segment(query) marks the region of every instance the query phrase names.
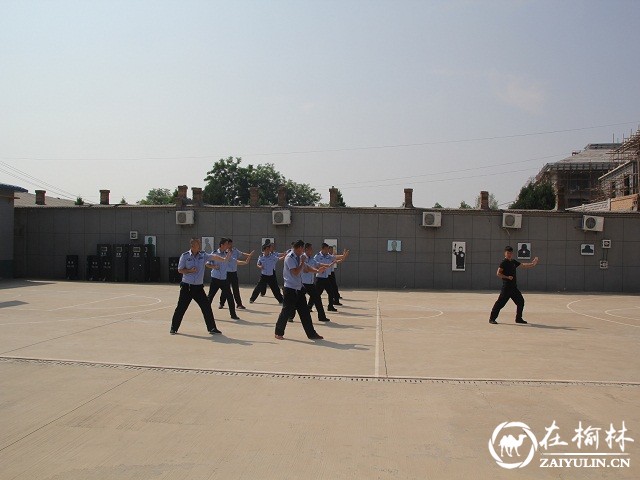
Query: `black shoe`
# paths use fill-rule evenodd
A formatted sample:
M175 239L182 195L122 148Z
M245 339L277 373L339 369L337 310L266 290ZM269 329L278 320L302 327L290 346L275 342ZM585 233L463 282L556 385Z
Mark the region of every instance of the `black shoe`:
M316 334L312 336L307 337L310 339L313 340L322 340L325 338L317 334Z
M209 334L214 335L218 334L222 334L222 332L216 328L212 328L214 329L209 330Z
M261 293L260 296L263 297L266 295L263 293Z
M237 315L235 316L231 316L231 319L236 320L240 320L240 319Z
M334 305L340 306L344 305L342 303L338 302L334 302Z
M490 319L489 322L491 324L497 324L499 323L495 320L493 319Z
M337 312L338 310L331 306L326 309L329 311Z
M294 321L294 319L293 318L289 318L288 321L289 322L293 323Z
M171 335L173 335L177 334L177 330L171 329L170 332Z
M236 309L243 309L243 310L247 308L243 305L238 305L237 304Z
M220 304L219 307L219 309L223 309L224 307L224 305Z
M522 324L526 324L529 322L527 322L523 319L517 319L516 318L515 323Z
M255 300L251 300L251 298L249 302L251 304L253 304Z
M329 322L331 320L328 318L320 318L319 321L325 322Z

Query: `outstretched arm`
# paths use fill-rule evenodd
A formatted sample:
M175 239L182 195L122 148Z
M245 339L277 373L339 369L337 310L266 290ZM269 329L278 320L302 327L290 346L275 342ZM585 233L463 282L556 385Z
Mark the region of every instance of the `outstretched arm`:
M535 257L532 262L528 263L522 263L520 266L525 269L527 269L535 267L538 263L539 260L538 257Z

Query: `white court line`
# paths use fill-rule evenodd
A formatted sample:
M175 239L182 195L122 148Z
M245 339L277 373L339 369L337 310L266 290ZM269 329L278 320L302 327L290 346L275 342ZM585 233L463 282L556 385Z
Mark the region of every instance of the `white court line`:
M617 315L610 312L613 312L623 310L637 309L640 308L640 306L634 306L634 307L611 309L604 312L604 313L613 317L626 319L631 320L638 320L637 318L624 316L622 315Z
M65 309L73 308L97 303L114 300L133 296L135 294L126 294L128 295L123 295L121 296L104 299L97 300L95 301L72 305L61 307L55 309L49 310L51 312L60 310Z
M23 322L1 323L0 321L0 326L13 325L28 325L33 324L56 323L76 321L82 321L98 319L105 318L122 316L132 314L139 314L152 312L164 309L171 308L171 304L166 306L147 310L126 312L91 317L75 318L63 319L55 320L51 320L28 322Z
M375 351L374 374L375 377L379 377L380 350L381 323L380 307L380 303L379 292L377 292L376 317L376 340Z
M569 310L576 314L585 316L589 318L600 320L621 325L628 326L636 328L640 328L640 325L637 325L620 322L615 321L579 312L571 308L571 305L585 300L583 299L579 300L576 300L572 302L569 302L566 306Z

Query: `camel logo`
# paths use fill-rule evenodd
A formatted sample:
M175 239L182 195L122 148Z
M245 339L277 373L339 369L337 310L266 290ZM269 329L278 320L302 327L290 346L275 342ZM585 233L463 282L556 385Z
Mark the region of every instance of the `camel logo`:
M536 437L527 425L521 422L503 422L495 428L491 438L488 443L489 450L496 463L503 468L508 469L522 468L530 463L538 447L538 443ZM500 452L499 455L496 450L496 440ZM525 460L520 460L522 455L526 455ZM527 447L530 450L525 454ZM529 441L525 442L528 437ZM502 432L502 436L498 439Z

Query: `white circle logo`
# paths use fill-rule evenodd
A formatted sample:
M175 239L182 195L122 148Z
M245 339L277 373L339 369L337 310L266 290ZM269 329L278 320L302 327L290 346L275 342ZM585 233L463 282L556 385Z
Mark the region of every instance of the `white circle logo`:
M496 427L488 443L489 450L496 463L503 468L508 469L522 468L530 463L538 447L538 443L536 437L527 425L521 422L504 422ZM523 446L524 441L528 436L531 446L527 455L523 461L518 461L521 456L519 449ZM514 432L517 434L509 433L503 433L498 442L500 453L496 452L496 441L502 431L507 429L520 429L522 433Z

